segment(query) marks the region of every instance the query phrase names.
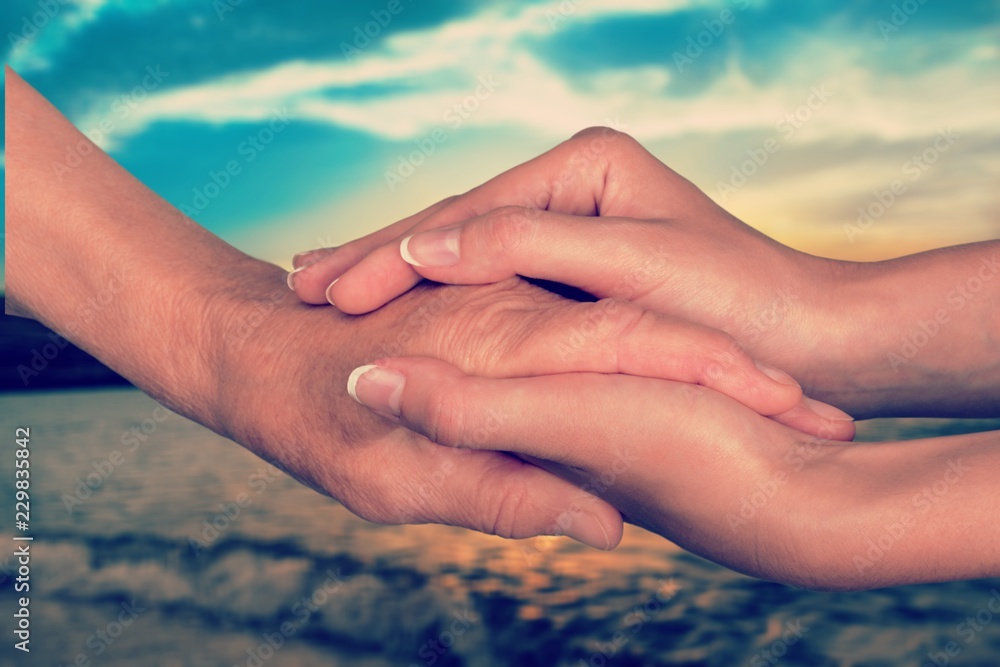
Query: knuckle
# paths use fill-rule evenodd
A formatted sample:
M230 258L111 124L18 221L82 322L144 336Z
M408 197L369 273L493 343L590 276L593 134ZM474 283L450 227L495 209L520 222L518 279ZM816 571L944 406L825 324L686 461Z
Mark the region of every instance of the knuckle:
M724 331L706 331L701 333L702 339L702 353L698 355L701 359L700 377L702 381L711 380L716 380L748 361L748 357L736 339Z
M604 338L613 341L618 342L632 334L638 324L652 314L633 303L619 298L606 298L594 303L592 315L604 324L602 333Z
M439 390L432 393L428 399L426 410L426 426L428 438L439 444L449 446L460 446L464 441L467 427L462 398L457 386L453 386L446 390Z
M527 536L523 533L523 522L530 503L530 492L526 484L522 480L508 478L503 484L498 493L495 488L491 490L492 515L489 530L492 534L506 538L514 538ZM487 484L483 488L489 488Z
M628 302L624 302L617 315L614 325L614 331L615 341L614 345L616 370L620 370L639 366L642 358L648 355L651 351L639 339L638 332L646 330L654 326L658 318L654 313L642 309Z
M485 240L489 247L498 248L505 252L514 252L528 245L531 241L537 225L537 211L526 207L506 206L495 210L489 213L486 220L487 224L484 230Z
M604 357L601 361L601 365L617 372L627 365L626 356L642 354L633 344L633 333L647 321L652 322L654 315L631 302L616 298L606 298L593 303L581 304L582 321L577 325L580 331L584 333L591 332L594 341Z
M472 375L492 375L517 362L516 353L519 346L536 328L540 312L557 299L550 299L544 291L531 289L516 276L497 283L481 286L453 288L462 291L463 297L457 300L446 316L435 322L426 355L446 360Z
M626 133L607 126L592 126L578 132L571 138L571 142L584 147L588 147L599 143L611 147L615 147L627 150L642 149L641 144L633 137Z
M605 139L621 137L628 137L629 135L608 126L595 125L585 128L573 135L572 140L586 140L603 138Z
M629 301L618 298L608 298L597 302L604 311L608 321L612 328L614 335L618 337L631 333L639 322L647 316L652 316L652 313Z

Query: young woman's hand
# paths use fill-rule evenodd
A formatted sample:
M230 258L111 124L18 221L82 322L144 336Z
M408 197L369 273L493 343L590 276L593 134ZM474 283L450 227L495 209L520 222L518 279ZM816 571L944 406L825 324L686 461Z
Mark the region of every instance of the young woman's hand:
M567 479L618 507L627 520L657 533L702 556L753 576L810 588L861 589L909 583L1000 575L1000 536L993 527L1000 502L995 483L1000 457L996 432L900 443L854 444L807 436L767 419L711 389L688 384L619 375L580 373L501 379L475 377L437 359L399 356L359 367L351 375L346 392L392 424L399 424L439 444L476 452L500 450L514 453Z

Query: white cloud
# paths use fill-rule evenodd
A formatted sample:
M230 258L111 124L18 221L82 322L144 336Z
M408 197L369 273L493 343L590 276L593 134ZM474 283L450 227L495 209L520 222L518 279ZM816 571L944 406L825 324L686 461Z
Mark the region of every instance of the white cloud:
M71 41L73 37L94 22L107 8L135 13L144 13L169 1L165 0L60 0L56 2L24 4L28 8L9 34L18 37L8 57L7 64L23 75L50 67L53 59Z
M674 96L668 86L675 73L672 61L658 66L610 69L572 77L555 70L524 46L523 40L563 29L572 21L593 20L617 14L662 13L709 3L678 0L674 2L589 0L522 7L508 11L493 8L428 29L391 34L356 60L292 61L247 74L232 75L186 87L156 91L116 128L114 139L123 139L157 121L266 122L276 108L286 107L298 118L358 129L395 141L421 137L443 124L443 116L457 104L477 107L464 121L471 127L516 127L558 140L585 126L619 117L635 136L647 141L684 134L747 131L775 132L776 123L808 102L812 86L825 86L834 93L826 109L814 110L792 140L803 143L833 137L874 137L891 140L926 135L929 128L946 122L967 131L995 132L996 89L976 80L995 67L989 48L968 44L970 56L961 66L947 64L903 78L888 78L864 67L866 49L862 42L811 40L782 65L766 85L752 83L733 61L726 72L695 96ZM499 81L499 90L484 101L470 98L482 75ZM360 85L385 87L385 93L355 97L350 91ZM95 125L99 114L85 120ZM818 80L824 71L834 75Z

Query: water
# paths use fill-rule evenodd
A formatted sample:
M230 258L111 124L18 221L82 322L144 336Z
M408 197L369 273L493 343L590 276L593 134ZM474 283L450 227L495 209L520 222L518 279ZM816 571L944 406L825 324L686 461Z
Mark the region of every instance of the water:
M17 606L8 580L0 593L0 618L4 618L0 664L125 666L408 665L727 665L934 665L928 653L957 666L1000 666L1000 614L970 636L963 620L985 608L1000 579L834 594L809 592L747 578L684 552L657 537L631 527L618 550L604 554L561 539L508 541L441 526L384 527L370 524L279 473L239 447L160 407L138 390L120 389L0 395L0 437L5 438L0 475L12 481L14 427L32 426L31 485L31 659L12 649L11 616ZM965 429L1000 429L1000 423L897 420L862 425L864 439L917 437ZM107 477L89 497L76 481L102 469ZM14 551L9 518L0 537L0 561ZM150 433L144 443L121 438L143 421ZM11 514L14 500L10 482L3 482L4 513ZM218 535L206 531L205 520L224 527ZM961 651L948 658L943 652L950 641Z

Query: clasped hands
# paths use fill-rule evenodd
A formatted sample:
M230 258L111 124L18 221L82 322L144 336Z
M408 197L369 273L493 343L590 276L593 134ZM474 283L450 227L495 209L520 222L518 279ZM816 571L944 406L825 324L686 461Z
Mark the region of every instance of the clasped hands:
M817 367L816 349L836 326L820 315L833 263L783 247L735 219L628 136L606 128L593 128L483 185L339 248L297 254L288 284L306 304L331 304L350 316L371 313L425 280L452 285L492 285L493 295L517 295L520 308L538 314L530 329L514 325L502 347L504 318L475 316L435 353L411 356L398 349L355 369L346 380L352 397L414 438L490 456L490 463L505 471L504 500L485 530L503 535L564 534L600 548L613 548L622 536L622 517L734 569L777 580L804 581L801 565L814 563L813 552L830 547L808 524L807 492L834 488L838 477L829 471L854 437L853 419L838 408L805 395L829 370ZM571 286L598 300L576 302L530 285L518 276ZM761 488L778 489L748 518L741 508ZM570 501L564 479L588 492ZM485 349L469 350L478 335Z
M179 212L92 144L85 167L52 178L51 166L86 138L11 69L6 70L8 215L6 305L8 313L37 319L89 351L163 404L246 447L365 519L382 523L441 523L514 538L558 534L607 550L620 542L624 518L733 569L772 580L823 588L853 588L1000 575L997 433L973 433L900 442L853 445L853 416L1000 417L1000 241L984 241L865 265L818 258L781 245L740 222L627 136L604 128L588 129L536 159L360 240L296 256L290 292L280 285L283 269L243 254ZM114 306L81 313L79 306L116 284ZM539 282L586 297L572 300L532 283Z

